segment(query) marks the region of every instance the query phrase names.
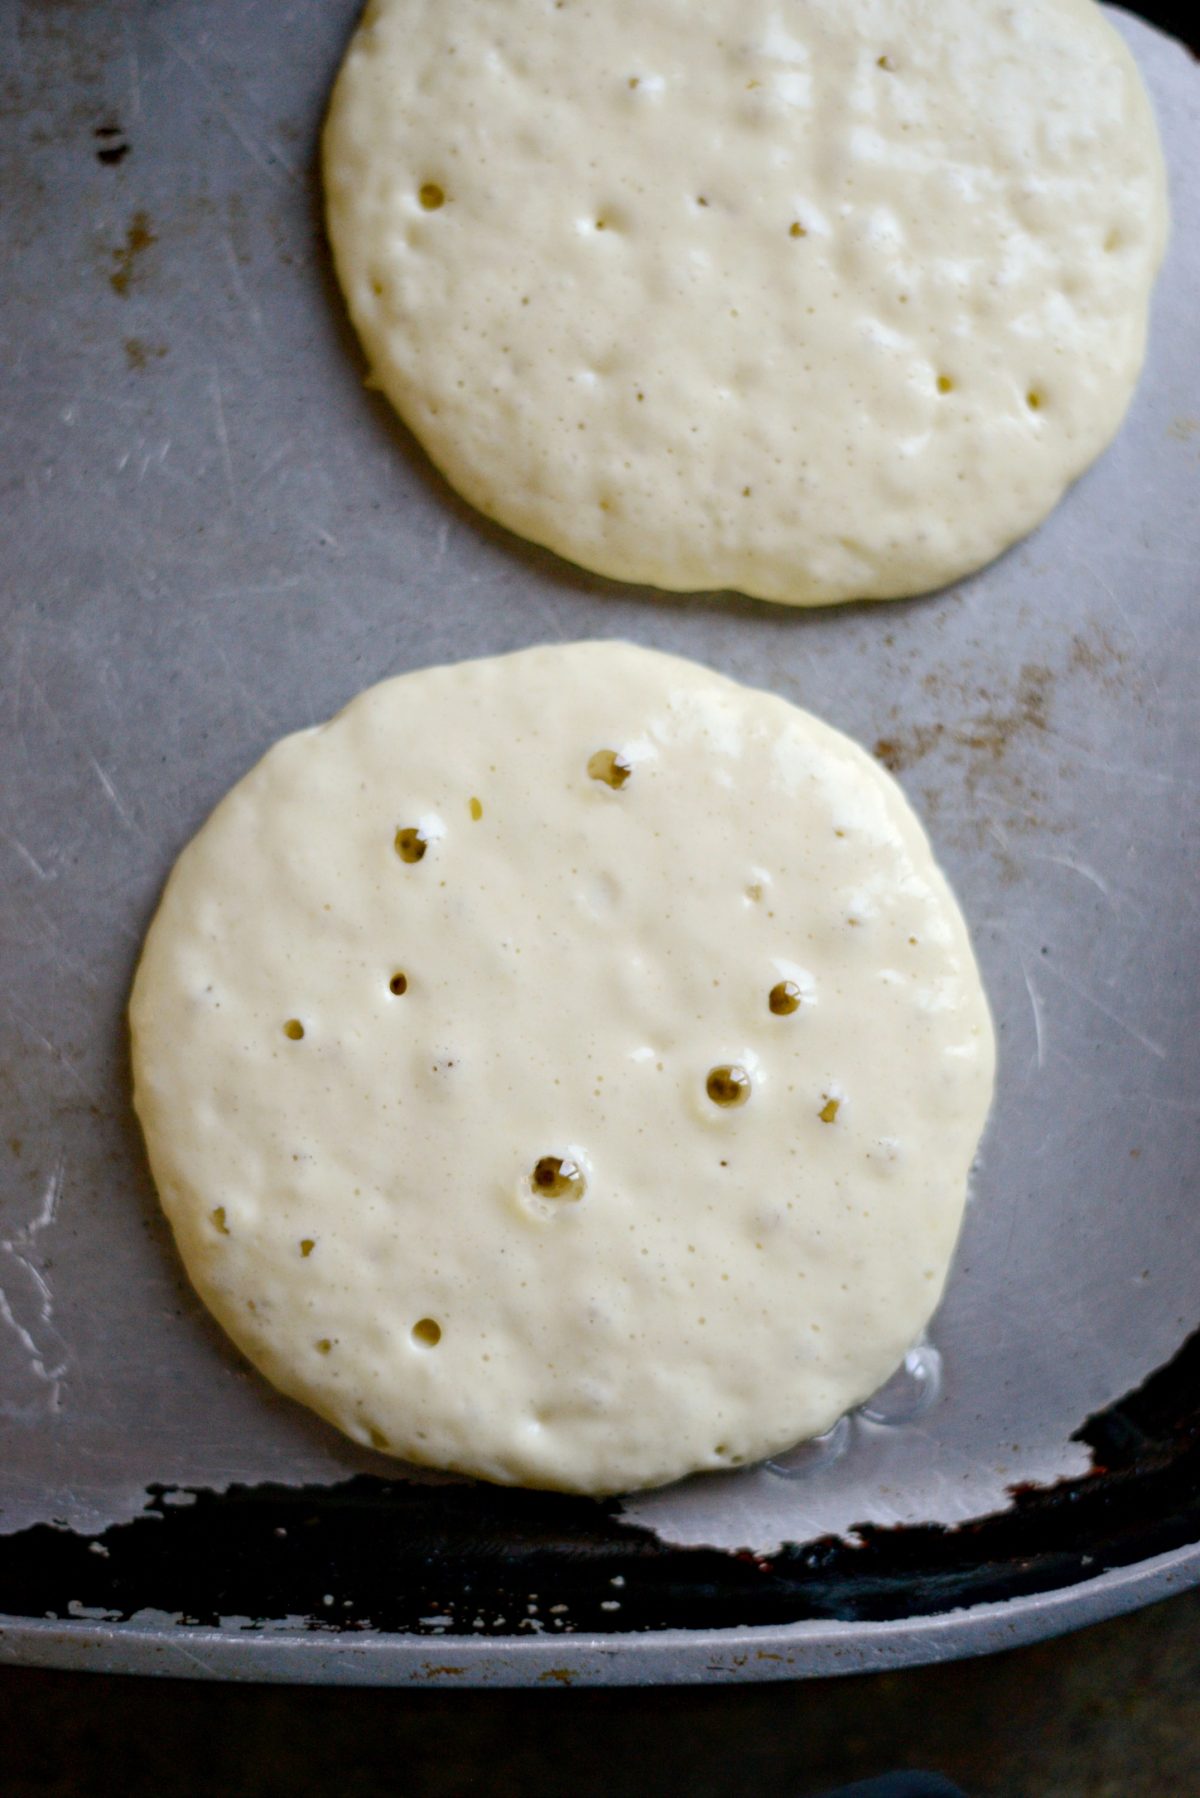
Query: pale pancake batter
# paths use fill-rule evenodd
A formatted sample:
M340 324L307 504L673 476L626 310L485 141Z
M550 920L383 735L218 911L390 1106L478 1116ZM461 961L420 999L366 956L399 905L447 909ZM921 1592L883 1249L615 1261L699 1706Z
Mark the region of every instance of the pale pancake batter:
M1166 238L1165 176L1151 108L1128 50L1092 0L704 0L372 0L334 91L323 148L329 231L343 288L372 373L450 482L479 509L513 530L603 574L680 590L727 587L793 605L907 594L955 581L1031 530L1115 434L1143 363L1149 294Z
M192 1281L234 1340L268 1377L365 1445L502 1482L610 1492L755 1460L825 1427L886 1380L925 1325L942 1292L992 1086L993 1031L965 927L898 785L848 739L790 705L689 663L624 644L554 647L407 675L366 691L329 724L285 739L229 794L178 862L149 935L131 1001L136 1099L158 1188Z

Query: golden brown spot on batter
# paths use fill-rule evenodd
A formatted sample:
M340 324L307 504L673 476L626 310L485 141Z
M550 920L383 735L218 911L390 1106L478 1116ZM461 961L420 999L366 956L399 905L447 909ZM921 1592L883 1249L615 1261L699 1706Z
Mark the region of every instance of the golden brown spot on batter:
M706 1093L714 1104L726 1108L738 1107L747 1102L751 1093L750 1077L744 1068L735 1064L715 1067L709 1072L706 1083Z
M550 1156L539 1158L530 1177L530 1186L535 1193L542 1197L576 1201L583 1197L586 1186L583 1174L577 1165L569 1159Z
M444 205L446 197L444 191L439 184L432 182L426 182L421 186L418 196L420 204L425 210L438 210Z
M483 806L478 797L472 797L469 801L469 812L470 816L473 821L479 821L483 815Z
M947 394L953 391L955 387L955 383L952 377L943 373L938 376L937 381L937 387L939 392L943 394Z
M316 1341L315 1346L318 1352L324 1355L331 1353L333 1344L331 1339L324 1338Z
M229 1235L226 1219L226 1209L220 1205L211 1212L211 1219L218 1232L225 1235Z
M302 1257L306 1258L311 1255L315 1246L315 1239L302 1239L300 1243L300 1252Z
M1039 389L1030 389L1026 396L1026 403L1030 410L1040 410L1044 404L1044 396Z
M840 1101L836 1098L829 1098L818 1114L822 1122L829 1124L835 1122L840 1106Z
M615 789L620 789L625 785L632 772L632 767L619 753L610 749L602 749L593 753L588 762L587 769L589 776L594 780L601 781Z
M802 238L807 236L807 229L798 221L794 221L789 228L789 235L793 238Z
M411 1333L413 1341L422 1347L429 1348L435 1347L440 1342L442 1335L441 1327L434 1319L426 1317L421 1319L414 1325Z
M801 1005L801 993L798 985L789 979L778 983L771 989L768 998L769 1009L774 1015L781 1016L792 1015Z
M397 830L394 840L395 851L405 863L414 864L422 860L428 847L428 842L417 827L403 827Z

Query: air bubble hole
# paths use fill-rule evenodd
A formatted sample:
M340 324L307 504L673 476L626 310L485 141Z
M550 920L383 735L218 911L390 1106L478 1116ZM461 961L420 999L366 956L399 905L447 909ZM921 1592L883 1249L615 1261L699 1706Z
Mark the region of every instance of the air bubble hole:
M530 1188L541 1198L576 1201L581 1199L586 1189L585 1179L577 1164L568 1158L545 1156L538 1160L530 1176Z
M623 788L632 773L632 767L618 752L611 749L602 749L593 753L587 762L587 772L592 779L606 784L615 789Z
M426 854L428 842L417 827L401 827L396 832L394 840L395 851L402 861L409 864L419 863Z
M712 1068L707 1076L706 1085L707 1096L716 1105L723 1108L734 1108L745 1104L751 1096L751 1079L745 1068L735 1064L729 1064Z

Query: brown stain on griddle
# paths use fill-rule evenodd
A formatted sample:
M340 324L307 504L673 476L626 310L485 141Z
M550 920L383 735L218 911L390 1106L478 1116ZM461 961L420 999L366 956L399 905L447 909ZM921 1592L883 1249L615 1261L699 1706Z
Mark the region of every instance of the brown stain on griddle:
M1025 732L1046 732L1054 677L1050 669L1041 664L1024 664L1015 693L1005 702L996 702L981 687L975 691L984 708L956 726L939 720L926 724L917 724L893 736L877 739L873 753L892 773L905 770L944 743L997 763L1004 759L1015 740ZM943 677L929 675L922 684L933 694L941 693L945 684Z
M1144 673L1134 669L1129 652L1114 641L1108 631L1098 624L1092 626L1086 634L1078 633L1072 636L1065 671L1068 675L1085 675L1096 681L1108 694L1141 703L1144 699L1147 683Z
M146 211L138 210L132 215L123 244L111 252L112 267L108 278L113 290L123 298L128 297L129 290L139 271L139 260L146 250L159 241Z
M148 344L140 337L131 337L124 340L124 349L127 367L132 370L142 370L146 368L151 359L163 359L168 353L166 344Z
M932 717L894 726L874 742L873 755L893 773L905 773L930 758L942 767L942 778L930 774L921 796L927 813L937 813L948 769L970 800L963 829L973 842L982 842L990 832L994 843L1012 835L1027 835L1045 827L1046 795L1039 783L1046 754L1033 761L1027 751L1038 743L1052 744L1055 697L1063 683L1084 679L1126 704L1143 699L1143 684L1132 676L1128 655L1099 624L1071 635L1056 666L1034 661L1023 664L1008 691L971 680L960 670L936 666L921 679L921 688L931 702ZM1017 879L1020 866L1013 857L1002 857L1001 875Z

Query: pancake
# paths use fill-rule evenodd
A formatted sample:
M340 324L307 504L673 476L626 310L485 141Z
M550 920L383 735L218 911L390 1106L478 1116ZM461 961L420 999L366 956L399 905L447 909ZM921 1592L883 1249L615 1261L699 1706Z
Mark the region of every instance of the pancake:
M333 91L323 145L328 227L339 277L372 374L454 488L489 518L599 574L675 590L729 588L795 605L915 594L965 577L1033 529L1112 438L1129 404L1144 354L1149 296L1166 238L1165 176L1152 110L1129 52L1093 0L948 0L918 8L891 0L605 1L372 0Z
M855 744L794 706L682 660L621 644L581 643L409 674L365 691L329 724L284 739L226 797L178 861L148 936L131 1000L135 1096L159 1193L193 1285L238 1346L269 1379L365 1446L484 1479L585 1492L614 1492L753 1461L824 1429L888 1378L924 1327L943 1290L992 1085L992 1027L963 921L901 788Z

